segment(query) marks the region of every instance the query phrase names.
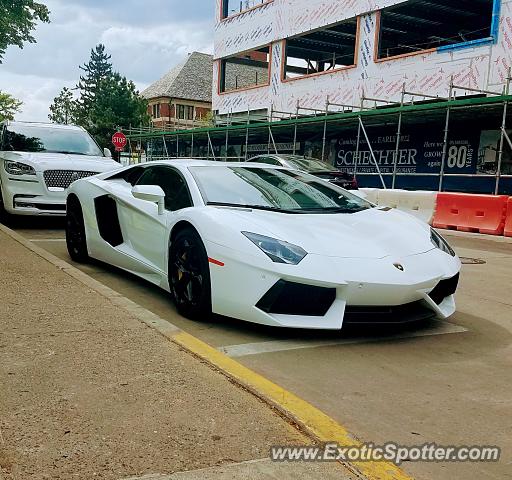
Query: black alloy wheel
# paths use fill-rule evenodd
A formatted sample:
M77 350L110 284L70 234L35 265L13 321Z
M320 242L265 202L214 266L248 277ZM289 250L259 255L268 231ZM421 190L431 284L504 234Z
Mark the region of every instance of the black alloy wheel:
M177 234L170 247L169 264L169 284L178 312L189 319L207 319L211 314L211 287L209 263L205 247L198 233L192 228L185 228Z
M89 259L83 213L80 204L77 202L68 203L66 218L66 241L68 252L72 260L79 263L86 263Z

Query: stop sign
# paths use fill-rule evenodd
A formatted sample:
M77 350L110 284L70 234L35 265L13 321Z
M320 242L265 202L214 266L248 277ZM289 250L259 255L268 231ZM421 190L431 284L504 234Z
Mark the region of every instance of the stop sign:
M114 134L112 138L112 142L115 147L116 151L122 151L125 147L127 143L127 139L125 135L121 132L118 132Z

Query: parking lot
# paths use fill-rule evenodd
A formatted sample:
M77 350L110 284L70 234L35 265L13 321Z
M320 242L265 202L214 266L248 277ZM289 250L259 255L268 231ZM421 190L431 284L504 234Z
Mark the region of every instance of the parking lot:
M503 238L444 232L465 263L458 295L458 311L449 321L399 327L371 326L352 327L344 332L297 331L273 329L219 317L203 322L192 322L178 315L168 295L143 281L104 264L76 265L80 270L283 387L319 408L344 426L360 440L380 444L391 442L406 445L433 443L440 445L496 445L502 447L503 457L499 464L470 464L405 463L404 470L416 479L467 479L470 475L482 479L511 478L511 452L510 424L506 424L512 396L512 303L509 290L512 265L512 242ZM51 223L31 220L18 222L14 230L61 259L71 263L67 253L62 221L56 219Z

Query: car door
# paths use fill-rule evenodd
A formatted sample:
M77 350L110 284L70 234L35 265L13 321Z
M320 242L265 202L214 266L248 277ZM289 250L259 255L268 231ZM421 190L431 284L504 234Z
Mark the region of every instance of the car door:
M156 185L161 187L165 194L165 212L162 216L158 214L158 206L154 203L130 197L129 201L124 201L119 196L120 204L120 217L125 241L124 248L128 248L132 252L126 252L136 257L144 266L162 273L167 271L168 232L175 211L192 206L191 198L185 179L176 169L166 166L157 165L146 167L143 173L133 185Z

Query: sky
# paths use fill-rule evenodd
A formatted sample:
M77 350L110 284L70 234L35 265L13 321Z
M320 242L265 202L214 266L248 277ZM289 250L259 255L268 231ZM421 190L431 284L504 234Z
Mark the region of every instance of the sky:
M16 116L16 120L35 121L48 121L49 106L64 86L74 88L81 72L78 67L89 60L91 49L99 43L105 44L115 69L135 83L140 91L158 79L193 51L212 53L213 45L214 0L38 0L47 5L51 12L51 24L39 24L33 35L37 39L37 44L25 44L25 48L9 47L0 66L0 91L9 93L23 102L22 112Z

